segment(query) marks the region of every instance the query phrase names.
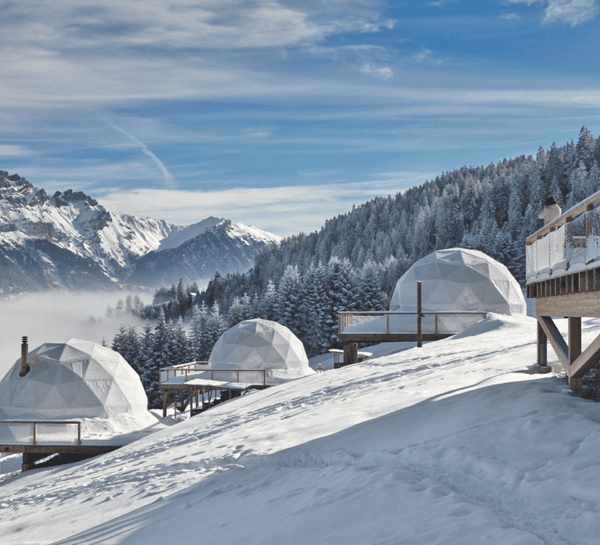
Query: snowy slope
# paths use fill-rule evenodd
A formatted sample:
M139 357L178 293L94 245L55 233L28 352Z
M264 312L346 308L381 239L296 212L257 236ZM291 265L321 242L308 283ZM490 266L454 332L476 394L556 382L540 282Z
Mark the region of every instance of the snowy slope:
M27 291L59 287L94 289L110 287L131 275L134 263L143 256L155 250L168 248L172 250L229 220L210 218L192 226L181 226L150 218L140 218L115 212L108 212L97 201L81 192L67 191L48 197L44 190L36 188L24 178L0 170L0 290ZM246 270L252 266L254 248L269 242L277 242L280 238L255 228L233 223L235 232L227 241L235 240L234 246L247 249L241 260L237 253L232 257L229 271ZM186 254L189 259L201 261L208 272L200 276L212 276L218 267L209 256L195 255L193 249ZM167 282L177 281L182 275L175 271ZM220 247L220 254L225 258L229 247ZM142 275L137 274L136 283L143 284ZM169 256L162 254L160 260Z
M502 544L597 544L600 526L600 405L570 395L563 379L526 372L535 359L536 322L529 318L511 319L492 316L460 336L341 369L321 373L229 402L110 454L62 469L38 470L10 480L0 486L0 532L3 544L39 543L86 544L142 543L197 542L268 544ZM599 324L593 321L586 324L585 339L598 334Z

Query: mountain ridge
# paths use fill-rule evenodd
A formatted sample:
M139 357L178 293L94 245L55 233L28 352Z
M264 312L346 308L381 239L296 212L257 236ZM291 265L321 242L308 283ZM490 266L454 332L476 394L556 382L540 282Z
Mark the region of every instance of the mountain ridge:
M221 218L210 217L193 225L183 226L152 218L143 218L107 210L95 199L80 191L57 191L50 198L44 189L35 188L26 178L0 170L0 289L4 292L37 291L60 287L74 289L105 289L130 283L130 277L135 273L134 283L139 286L152 287L151 278L144 275L143 264L136 266L137 261L154 251L152 261L154 269L162 269L161 281L175 281L183 276L189 282L211 277L217 269L225 273L247 270L252 267L255 249L280 240L279 236ZM207 233L216 229L221 233L213 242L215 246L212 258L194 254L207 246L200 243L186 246L179 253L177 249L198 237L208 237ZM178 262L190 262L183 275L178 273ZM221 226L225 222L232 226L227 234ZM163 266L160 261L169 258L170 266ZM197 276L193 266L202 263ZM236 254L227 260L227 253L231 250ZM237 233L231 238L232 229Z

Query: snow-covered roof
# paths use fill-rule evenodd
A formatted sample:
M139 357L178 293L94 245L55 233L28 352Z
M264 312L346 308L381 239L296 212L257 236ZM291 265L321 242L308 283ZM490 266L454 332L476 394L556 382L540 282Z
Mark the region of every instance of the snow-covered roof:
M20 377L21 359L17 361L0 383L0 410L10 417L40 417L50 419L61 419L95 417L105 418L126 414L137 416L147 412L147 398L139 377L122 356L106 347L87 341L72 339L65 343L46 343L29 353L30 372L24 377Z
M417 312L417 280L422 282L422 311L474 311L493 312L508 315L526 315L526 303L519 284L505 266L480 251L460 248L453 248L436 251L415 263L398 281L390 302L390 310Z
M286 327L276 322L262 319L245 320L226 331L216 343L209 358L209 363L212 369L245 369L254 370L258 369L267 370L267 383L272 384L297 378L315 373L309 366L308 359L302 342ZM244 381L244 376L239 379Z

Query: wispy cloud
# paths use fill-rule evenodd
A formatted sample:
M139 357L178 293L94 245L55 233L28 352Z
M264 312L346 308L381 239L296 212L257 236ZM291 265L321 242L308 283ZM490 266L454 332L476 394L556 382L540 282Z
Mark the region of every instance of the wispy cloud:
M543 13L542 24L566 24L573 27L586 22L596 17L599 11L597 0L505 0L510 4L525 4L530 5L535 4L539 4L543 5Z
M598 13L598 5L597 0L549 0L542 22L545 24L557 23L566 24L573 26L586 22L596 17Z
M385 80L391 79L394 75L393 71L390 67L386 66L376 66L369 62L366 62L361 65L358 68L360 72L373 75Z
M18 145L6 144L0 144L0 158L2 159L12 157L23 157L30 156L35 154L35 152L28 148L23 146Z
M159 218L180 224L189 224L197 222L210 215L225 217L248 224L285 236L301 231L308 232L323 224L327 219L350 210L353 205L374 197L397 193L407 187L417 185L434 176L438 173L397 172L380 175L381 179L354 183L319 185L303 185L280 187L240 188L210 191L179 191L144 189L125 191L121 189L108 189L104 195L96 198L109 210L122 212L139 216Z
M171 189L176 189L176 184L174 179L162 161L151 151L147 147L144 143L125 130L111 123L111 126L116 130L125 136L133 143L147 156L154 162L159 169L164 179L166 186Z
M505 13L500 15L500 18L510 22L515 22L520 20L521 18L519 14L512 12L510 13Z

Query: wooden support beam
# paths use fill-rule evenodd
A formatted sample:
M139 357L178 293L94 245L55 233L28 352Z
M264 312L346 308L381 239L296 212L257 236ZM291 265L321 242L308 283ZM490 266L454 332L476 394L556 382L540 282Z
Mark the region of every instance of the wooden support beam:
M343 357L344 355L342 366L353 364L358 362L358 343L354 342L343 342Z
M579 379L590 369L596 366L600 361L600 334L580 355L572 364L569 369L570 378Z
M556 354L567 374L569 365L568 358L568 348L564 339L558 330L554 322L550 316L538 316L538 322L542 327Z
M600 291L592 291L590 292L577 293L569 295L560 295L553 297L545 297L536 299L536 311L539 316L560 316L583 317L600 317Z
M418 337L417 344L418 347L422 347L422 303L422 284L419 280L417 283L417 339Z
M163 389L162 392L162 403L163 413L163 417L166 418L167 414L167 394L166 390Z
M568 317L568 356L569 364L573 364L581 354L581 317Z
M546 367L547 365L547 337L542 326L538 320L537 329L537 362L539 366Z

